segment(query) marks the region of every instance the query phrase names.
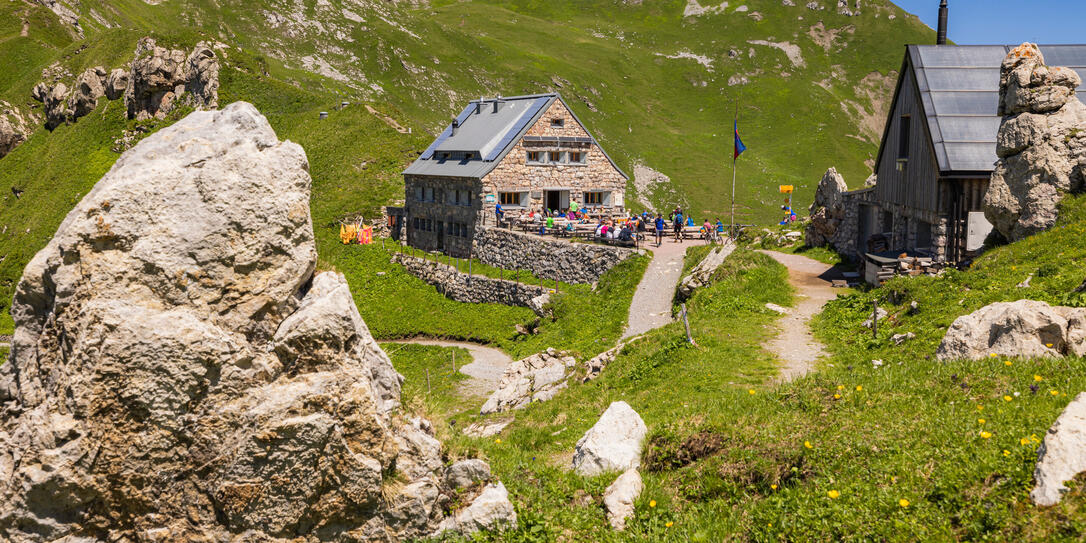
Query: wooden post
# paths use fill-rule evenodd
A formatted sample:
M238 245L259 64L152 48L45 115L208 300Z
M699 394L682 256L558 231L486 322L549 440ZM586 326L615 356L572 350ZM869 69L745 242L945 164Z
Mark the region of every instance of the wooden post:
M426 376L427 386L428 396L431 392L430 379L430 376L428 368L426 370Z
M452 356L452 367L454 377L457 371L455 361L456 353L457 352L453 351Z
M873 309L872 322L873 338L877 338L878 322L878 308L877 299L873 301Z
M696 346L696 344L692 337L690 330L685 303L681 303L681 309L682 317L687 337L690 344Z

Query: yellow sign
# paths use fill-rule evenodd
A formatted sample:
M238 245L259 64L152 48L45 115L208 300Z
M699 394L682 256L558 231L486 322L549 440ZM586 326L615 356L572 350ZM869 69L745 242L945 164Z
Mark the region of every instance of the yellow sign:
M779 187L780 193L792 193L794 188L793 185L780 185Z

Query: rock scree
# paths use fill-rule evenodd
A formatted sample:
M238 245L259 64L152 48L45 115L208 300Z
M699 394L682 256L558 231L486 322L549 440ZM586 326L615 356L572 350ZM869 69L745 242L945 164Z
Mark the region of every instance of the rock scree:
M1045 66L1043 57L1037 45L1025 43L1013 50L1004 60L1001 67L999 113L1004 116L997 137L997 161L984 201L985 216L1006 239L1015 241L1052 227L1057 218L1059 203L1068 192L1086 188L1086 107L1076 96L1076 89L1081 83L1081 77L1071 68Z
M126 153L67 216L48 245L30 261L18 285L11 310L16 325L9 361L0 367L0 540L18 543L124 541L396 541L427 536L442 528L451 499L438 442L428 421L399 413L401 377L367 331L342 275L330 272L314 275L316 256L309 206L311 180L304 150L292 142L280 142L265 118L250 104L235 103L220 111L196 112L148 137ZM495 508L491 495L485 505L507 525L516 522L511 508ZM474 530L483 524L460 522L452 529Z

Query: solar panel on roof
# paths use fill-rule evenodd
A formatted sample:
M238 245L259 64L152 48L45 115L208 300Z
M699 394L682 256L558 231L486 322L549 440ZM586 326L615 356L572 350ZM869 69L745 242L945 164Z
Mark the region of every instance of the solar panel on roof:
M988 91L999 88L1000 72L999 68L975 68L971 69L949 68L924 68L927 83L930 90L977 90Z
M1000 65L1007 52L1006 46L917 46L923 67L1001 66Z
M945 115L978 115L995 116L998 111L998 92L968 91L947 92L943 91L932 91L931 95L935 110L935 114L941 117ZM992 138L994 142L994 133Z
M1058 66L1081 67L1086 66L1086 45L1046 45L1040 47L1046 63L1050 66Z
M495 160L512 140L517 137L520 133L535 116L551 99L550 97L539 97L533 102L510 129L505 134L501 140L495 145L493 149L484 159L490 161Z
M943 140L947 142L994 142L1002 119L998 117L945 117L941 116L938 120Z
M949 171L991 171L997 158L996 151L996 142L987 143L945 143L949 164Z

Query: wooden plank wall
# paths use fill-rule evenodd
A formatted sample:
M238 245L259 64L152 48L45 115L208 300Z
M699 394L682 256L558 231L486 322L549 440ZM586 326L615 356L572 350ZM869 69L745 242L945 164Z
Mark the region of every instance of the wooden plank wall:
M875 198L881 203L891 203L933 213L938 212L938 186L937 182L938 170L926 120L920 104L920 97L911 61L907 59L902 75L901 86L887 130L885 143L877 169L878 180ZM909 159L902 173L898 171L897 164L902 115L909 115L910 128Z

